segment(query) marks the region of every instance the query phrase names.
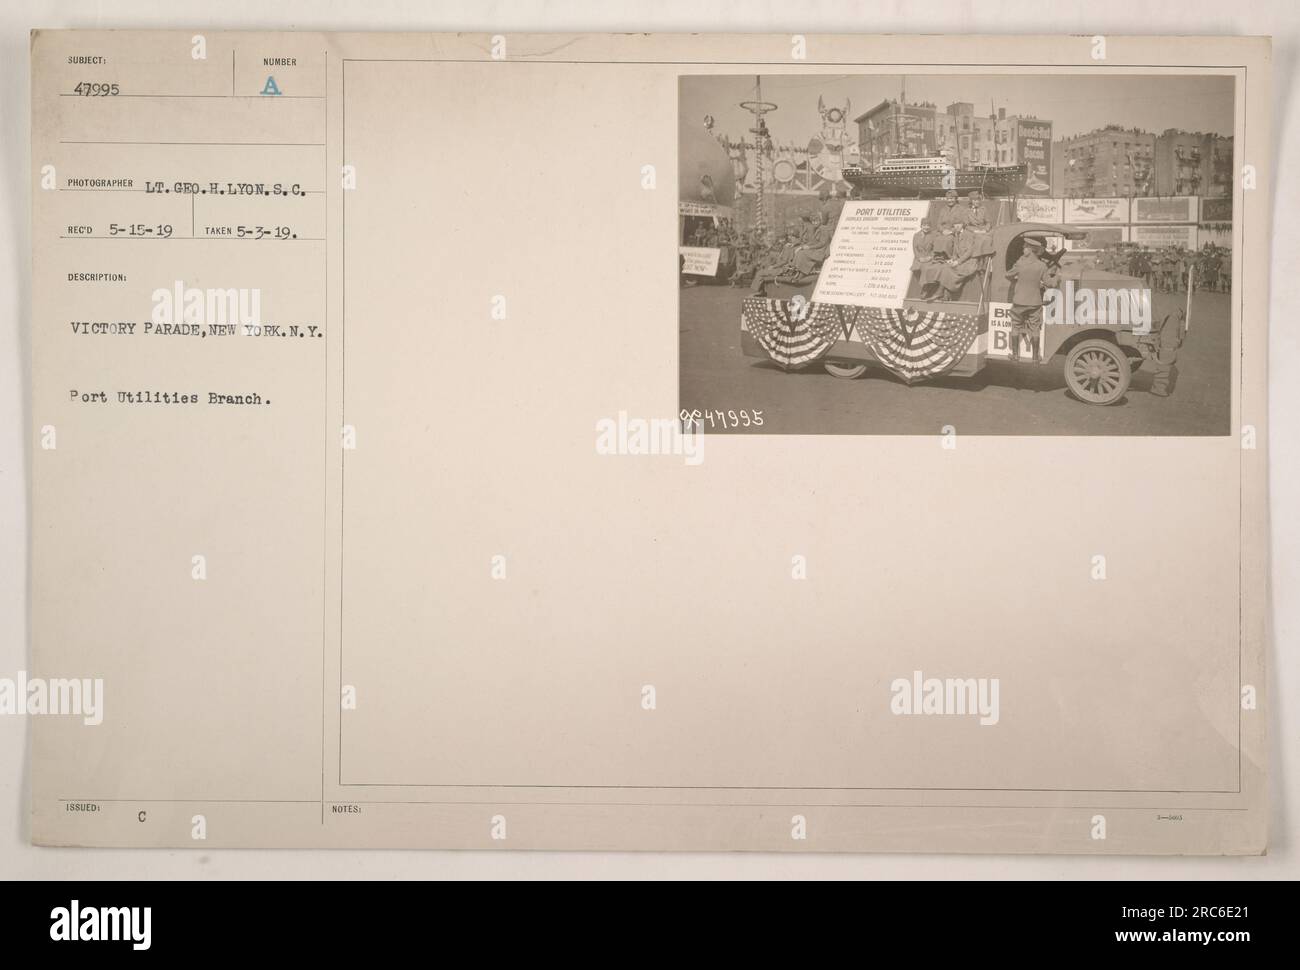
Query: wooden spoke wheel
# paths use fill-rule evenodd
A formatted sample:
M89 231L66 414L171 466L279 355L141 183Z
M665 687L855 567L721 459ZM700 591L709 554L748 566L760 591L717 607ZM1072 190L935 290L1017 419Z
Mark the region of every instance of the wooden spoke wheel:
M1089 404L1103 406L1112 404L1121 399L1128 389L1132 374L1132 367L1121 347L1102 339L1090 339L1081 342L1070 351L1065 363L1065 377L1070 390L1081 400Z

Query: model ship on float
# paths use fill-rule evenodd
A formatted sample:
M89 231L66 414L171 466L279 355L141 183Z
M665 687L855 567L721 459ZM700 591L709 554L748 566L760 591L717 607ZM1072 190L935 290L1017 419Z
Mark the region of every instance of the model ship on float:
M1001 197L1019 195L1025 186L1029 167L1025 164L998 166L970 166L956 169L944 156L898 156L881 161L872 172L858 166L845 166L842 177L855 189L855 197L869 199L937 198L954 188L962 197L974 190L980 190L987 196Z

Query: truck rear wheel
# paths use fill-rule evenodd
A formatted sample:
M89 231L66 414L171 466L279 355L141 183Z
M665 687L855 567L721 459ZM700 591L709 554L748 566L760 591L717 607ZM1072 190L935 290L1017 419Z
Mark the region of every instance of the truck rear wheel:
M835 363L827 360L824 364L825 369L833 376L843 379L855 379L861 376L867 370L867 364L862 364L852 365Z
M1085 403L1102 406L1109 405L1121 399L1128 389L1132 374L1132 367L1124 352L1119 346L1102 339L1090 339L1081 342L1068 353L1064 368L1065 378L1071 391Z

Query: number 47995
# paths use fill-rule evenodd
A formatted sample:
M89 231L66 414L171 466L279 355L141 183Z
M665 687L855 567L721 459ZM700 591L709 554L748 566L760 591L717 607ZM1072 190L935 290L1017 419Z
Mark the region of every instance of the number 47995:
M85 96L117 96L120 92L119 84L115 82L80 82L74 89L74 94Z

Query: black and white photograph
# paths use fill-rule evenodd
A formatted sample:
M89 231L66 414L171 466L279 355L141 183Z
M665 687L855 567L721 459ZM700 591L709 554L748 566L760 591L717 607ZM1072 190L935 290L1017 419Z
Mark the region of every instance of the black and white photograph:
M801 74L684 76L679 84L680 415L712 433L819 434L930 434L947 425L972 434L1217 436L1229 434L1233 315L1234 78L1223 74Z
M1100 950L1237 960L1283 938L1280 882L1300 879L1300 512L1300 333L1291 321L1300 244L1300 4L1187 1L811 2L482 0L14 0L0 6L0 336L0 892L8 956L90 966L112 957L382 961L449 926L466 941L506 924L519 939L558 929L558 905L606 923L581 891L534 908L422 895L427 881L672 883L761 882L835 883L803 906L817 921L864 922L873 958L985 963ZM629 891L586 888L626 920Z

